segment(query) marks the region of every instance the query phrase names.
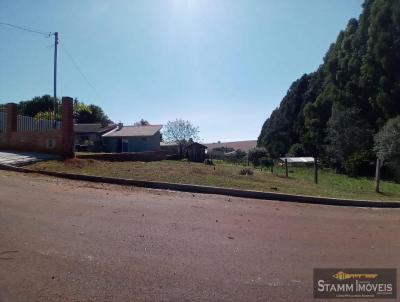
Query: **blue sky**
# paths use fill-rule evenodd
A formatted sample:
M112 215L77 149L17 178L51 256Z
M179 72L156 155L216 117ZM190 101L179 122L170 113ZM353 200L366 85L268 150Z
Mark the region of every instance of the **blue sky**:
M50 32L58 31L60 35L58 95L75 97L84 102L100 105L113 121L128 124L144 118L155 124L164 124L169 120L180 118L189 120L200 128L200 136L204 142L256 139L265 120L278 105L292 82L304 73L312 72L319 66L326 51L350 18L360 16L362 0L126 0L76 0L62 1L0 0L0 22L6 22ZM0 26L0 103L30 99L34 96L52 93L53 81L52 77L53 57L52 39ZM64 49L70 53L93 87L89 85L72 64Z

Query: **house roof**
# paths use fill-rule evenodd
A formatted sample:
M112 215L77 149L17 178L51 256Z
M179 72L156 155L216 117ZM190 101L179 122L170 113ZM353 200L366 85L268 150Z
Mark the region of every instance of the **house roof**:
M106 125L104 125L100 123L93 123L91 124L74 124L74 132L77 133L104 133L112 130L118 126L114 124Z
M255 140L250 140L246 141L241 141L229 142L213 143L205 144L208 148L210 150L217 148L225 147L226 148L231 148L235 150L240 149L243 151L248 151L251 149L255 148L257 145L257 141Z
M113 131L110 132L103 135L103 137L149 137L154 135L159 131L161 130L162 126L163 125L148 125L146 126L124 126L120 129L118 131L118 128Z

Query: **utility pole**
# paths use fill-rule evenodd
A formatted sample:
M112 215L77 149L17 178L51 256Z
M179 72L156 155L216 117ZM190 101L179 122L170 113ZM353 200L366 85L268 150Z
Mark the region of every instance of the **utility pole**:
M318 184L318 162L316 157L314 157L314 183L317 184Z
M56 119L57 107L57 100L56 102L57 94L57 55L58 37L58 32L55 32L54 35L54 88L54 92L53 94L54 98L53 103L54 101L54 119Z
M285 161L285 175L287 179L288 177L288 161L286 157L284 163Z

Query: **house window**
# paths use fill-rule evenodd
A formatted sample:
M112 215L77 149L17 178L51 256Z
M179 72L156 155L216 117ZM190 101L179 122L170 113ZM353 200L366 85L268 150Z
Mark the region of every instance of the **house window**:
M127 139L122 139L122 152L129 152L129 140Z

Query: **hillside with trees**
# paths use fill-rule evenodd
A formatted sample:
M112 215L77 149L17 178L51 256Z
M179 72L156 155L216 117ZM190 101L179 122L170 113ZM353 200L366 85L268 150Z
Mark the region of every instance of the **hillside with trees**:
M317 156L325 164L350 175L371 175L373 171L373 164L380 151L385 150L382 144L387 136L381 132L391 127L399 129L400 100L400 0L366 0L363 6L363 11L358 20L352 18L348 23L347 28L340 32L335 43L331 44L318 70L309 74L305 74L293 83L279 106L265 122L258 140L258 145L265 147L273 158L288 154L295 156ZM399 168L397 159L385 158L385 166L393 176ZM396 136L391 138L400 141L400 137Z

